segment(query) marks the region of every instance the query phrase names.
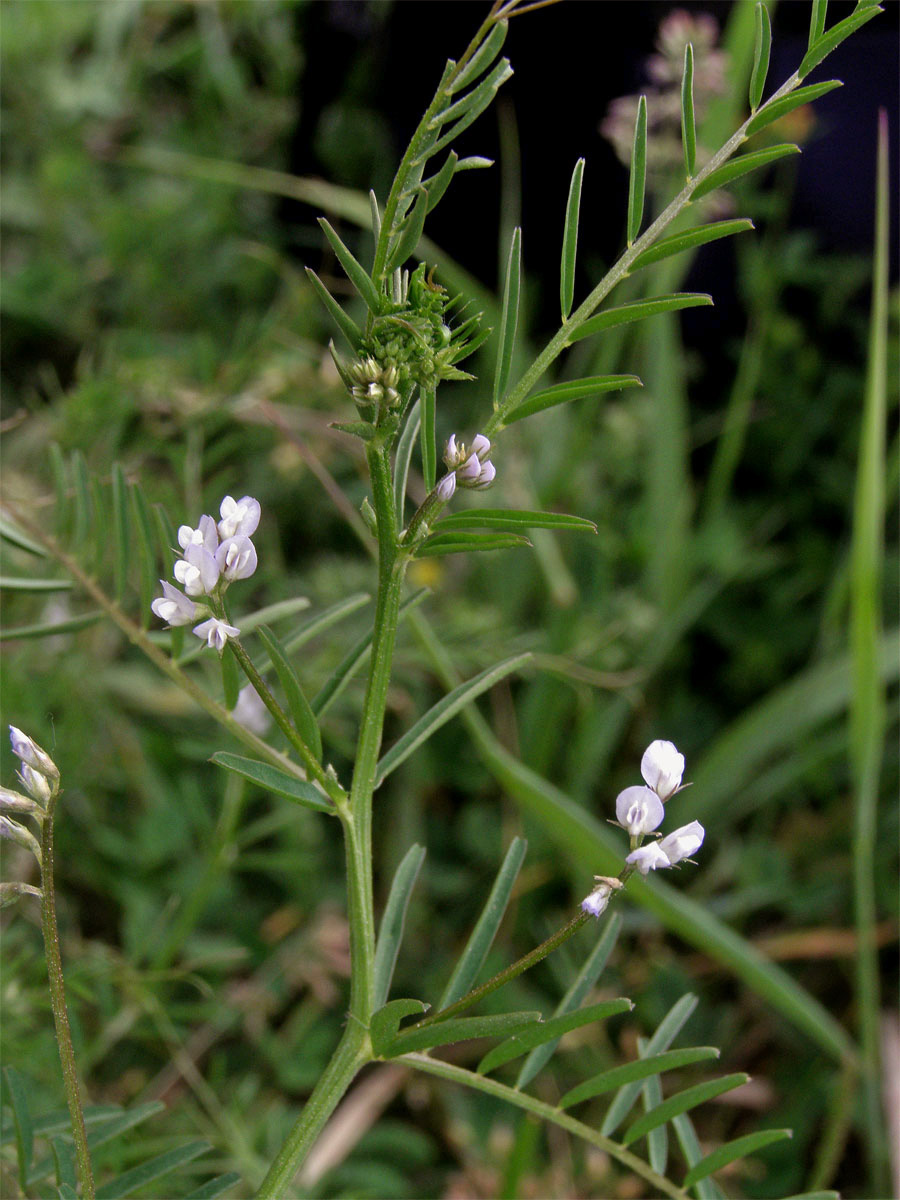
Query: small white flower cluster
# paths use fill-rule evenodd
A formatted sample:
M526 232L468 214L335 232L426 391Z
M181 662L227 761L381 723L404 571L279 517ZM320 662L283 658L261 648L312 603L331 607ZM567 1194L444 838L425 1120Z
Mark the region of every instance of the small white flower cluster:
M449 502L458 486L475 489L485 489L494 482L496 471L494 465L490 462L491 444L488 438L481 434L477 434L468 448L463 442L458 442L454 433L447 442L443 460L448 468L448 473L438 482L436 490L441 500Z
M220 519L218 523L209 515L202 516L196 529L183 524L176 535L184 556L174 564L173 576L184 588L183 592L161 579L164 595L154 600L151 606L154 613L170 626L189 625L203 615L209 618L194 627L193 633L221 654L229 637L238 637L240 630L211 613L209 605L195 602L194 597L219 597L231 582L251 577L257 568L257 553L249 536L255 532L260 520L260 506L258 501L246 495L237 501L226 495L220 506Z
M631 837L632 849L624 861L645 876L652 870L669 868L686 859L698 850L704 839L705 831L702 825L696 820L647 845L641 845L644 836L653 833L664 820L664 803L680 790L684 767L684 758L670 741L656 740L649 746L642 757L641 770L646 786L629 786L619 794L616 801L617 822ZM597 877L599 882L582 904L583 911L597 917L605 910L612 892L621 882L604 877Z

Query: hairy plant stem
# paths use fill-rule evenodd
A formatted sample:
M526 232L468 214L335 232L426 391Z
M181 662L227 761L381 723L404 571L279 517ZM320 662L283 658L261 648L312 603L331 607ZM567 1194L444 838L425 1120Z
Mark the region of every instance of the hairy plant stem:
M95 1188L78 1078L65 998L64 983L55 906L53 817L59 792L55 789L48 803L46 816L41 823L42 880L41 923L47 964L50 996L68 1109L72 1128L76 1161L82 1195L87 1200L94 1200Z

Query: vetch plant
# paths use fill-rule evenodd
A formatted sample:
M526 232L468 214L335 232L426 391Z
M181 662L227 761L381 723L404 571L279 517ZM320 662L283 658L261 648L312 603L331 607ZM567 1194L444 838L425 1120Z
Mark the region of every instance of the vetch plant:
M621 897L657 886L649 875L689 863L706 836L698 819L661 835L666 805L683 790L684 758L670 741L653 740L639 763L644 784L623 789L615 800L615 818L630 840L617 875L601 875L564 927L482 984L477 983L525 857L525 842L514 838L479 918L440 996L389 998L407 913L425 850L410 846L396 872L384 911L377 915L373 874L373 809L383 782L456 713L466 713L480 749L510 790L534 784L482 726L470 706L492 686L527 665L531 655L519 653L464 681L456 679L451 658L405 588L409 568L417 559L524 547L531 529L593 532L594 523L572 514L459 505L458 490L481 493L505 478L494 462L497 441L511 424L572 401L642 385L633 373L548 381L548 374L576 343L624 325L712 302L704 293L674 292L605 304L614 289L657 263L753 228L748 217L694 224L701 198L798 149L788 143L737 153L777 119L838 86L838 80L803 86L803 80L837 45L881 10L862 0L850 16L825 30L825 3L815 0L808 50L797 70L764 100L770 41L768 11L759 4L748 116L717 150L706 154L697 140L694 55L688 45L678 91L682 157L677 192L648 223L645 218L648 154L648 97L635 106L623 252L607 273L576 303L575 282L584 159L573 169L562 236L559 328L530 362L521 351L522 231L511 234L497 329L487 329L417 256L428 216L458 173L492 165L482 157L459 158L455 140L487 110L513 70L501 53L510 19L544 5L496 0L459 60L449 60L384 199L370 195L372 245L356 254L324 217L321 230L356 297L349 312L311 269L307 277L344 344L329 349L346 394L348 420L335 423L364 456L369 494L361 508L377 569L372 629L315 695L290 639L281 639L270 626L285 610L231 615L225 601L230 585L252 578L259 562L252 538L263 520L259 502L248 495L221 500L219 521L207 514L176 529L159 513L165 553L177 555L161 595L151 599L145 582L156 578L157 556L144 492L116 468L109 489L119 577L127 575L135 526L142 557L142 607L135 620L82 561L79 544L67 549L19 506L11 507L15 533L49 555L150 660L242 745L243 755L220 749L212 758L217 767L334 822L343 837L350 950L349 1002L338 1046L261 1180L256 1195L269 1200L293 1194L295 1175L363 1067L386 1060L482 1091L575 1135L639 1178L644 1192L675 1197L718 1195L712 1173L790 1133L762 1130L703 1152L687 1112L747 1081L742 1073L704 1081L662 1097L661 1075L716 1057L713 1047L670 1048L696 1002L690 996L678 1001L633 1061L603 1070L551 1103L526 1090L566 1033L632 1010L626 998L582 1004L606 962L620 925L613 915L557 1012L515 1011L462 1016L541 961ZM447 693L385 750L382 742L398 627L408 617ZM439 478L436 421L440 385L474 378L460 367L493 335L496 353L490 405L470 442L454 432L446 443ZM4 807L49 827L60 776L46 754L15 730L12 741L27 794L5 793ZM329 749L328 705L363 664L367 672L350 767ZM434 1055L434 1050L478 1038L497 1040L472 1070ZM220 661L195 648L221 675L221 687L195 675L180 640L185 625ZM47 870L47 850L15 818L3 816L3 834L29 849ZM62 492L92 498L80 464L57 463ZM599 1130L567 1110L605 1094L613 1094ZM418 445L425 496L407 519L409 466ZM683 1162L673 1163L658 1149L668 1123L681 1143ZM525 1058L513 1085L491 1076L516 1058ZM89 1158L78 1150L83 1195L92 1195ZM17 884L9 895L47 897L48 882L40 890ZM770 972L769 991L783 998L790 986ZM642 1091L646 1111L624 1125ZM150 611L172 632L146 629ZM726 948L729 932L703 914ZM662 77L671 100L671 70ZM632 1148L646 1137L646 1156Z

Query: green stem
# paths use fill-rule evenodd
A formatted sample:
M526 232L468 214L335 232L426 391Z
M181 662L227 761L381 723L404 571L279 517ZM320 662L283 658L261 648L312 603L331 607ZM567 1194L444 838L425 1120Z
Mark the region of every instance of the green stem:
M74 1053L66 1006L63 974L55 907L53 818L57 797L55 792L48 804L47 815L42 822L41 837L42 862L41 873L42 882L41 921L47 964L50 996L68 1109L70 1116L77 1165L82 1195L87 1200L94 1200L95 1188Z

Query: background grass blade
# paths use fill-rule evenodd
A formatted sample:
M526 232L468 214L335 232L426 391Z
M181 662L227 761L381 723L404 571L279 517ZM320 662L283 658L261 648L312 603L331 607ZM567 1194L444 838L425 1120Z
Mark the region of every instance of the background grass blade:
M408 904L426 854L425 846L413 845L406 853L395 873L379 930L376 948L374 972L374 1006L379 1009L386 1003L399 949L401 944Z

